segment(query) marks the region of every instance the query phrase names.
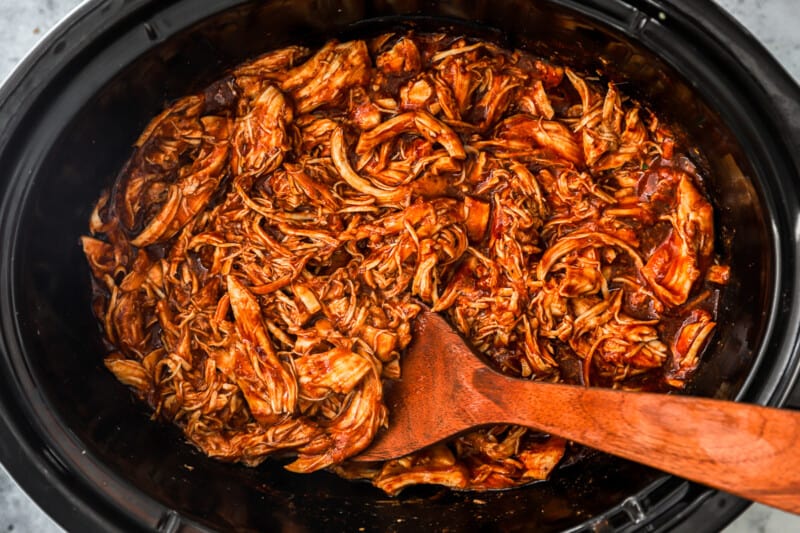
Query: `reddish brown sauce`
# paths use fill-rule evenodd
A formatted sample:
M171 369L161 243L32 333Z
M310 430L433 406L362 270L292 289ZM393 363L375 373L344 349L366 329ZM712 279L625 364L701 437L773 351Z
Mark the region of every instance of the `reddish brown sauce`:
M715 257L713 215L700 175L669 128L610 83L592 82L567 68L485 42L442 34L391 33L366 42L330 43L317 52L294 46L273 52L240 66L201 93L181 98L149 123L110 192L100 197L83 244L95 281L94 309L111 347L105 366L153 408L156 416L179 426L192 443L213 458L255 465L271 454L295 454L289 470L307 472L328 468L346 477L368 479L391 495L414 483L436 483L460 489L503 488L545 478L563 457L566 442L517 427L484 428L398 460L367 466L346 461L365 448L391 415L383 404L383 389L401 376L401 358L421 302L441 313L500 371L523 378L597 386L666 391L683 387L701 361L702 351L714 330L718 294L730 275Z

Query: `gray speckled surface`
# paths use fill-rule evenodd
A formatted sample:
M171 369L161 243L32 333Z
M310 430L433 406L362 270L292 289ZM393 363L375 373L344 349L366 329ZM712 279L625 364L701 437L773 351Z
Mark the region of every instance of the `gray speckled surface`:
M797 30L798 0L717 0L768 48L796 79L800 80L800 34ZM51 27L78 4L79 0L0 0L0 79L4 79L28 50L32 48ZM53 533L63 531L39 509L19 488L2 467L0 467L0 533L13 531L45 533ZM781 512L759 505L754 505L726 529L724 533L748 533L753 532L780 533L800 530L800 517Z

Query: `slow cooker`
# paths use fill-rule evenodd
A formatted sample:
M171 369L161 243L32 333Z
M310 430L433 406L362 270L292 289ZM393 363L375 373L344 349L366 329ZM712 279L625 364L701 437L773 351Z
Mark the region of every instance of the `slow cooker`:
M287 473L274 460L254 469L209 460L185 443L176 429L150 420L148 411L101 365L105 347L90 305L89 272L78 243L99 190L110 185L142 127L170 100L203 87L242 60L294 42L315 47L328 39L364 37L395 28L443 29L480 36L609 78L684 129L700 147L696 163L710 172L709 190L715 202L719 247L731 267L731 283L721 303L718 330L688 393L775 406L790 406L798 373L800 209L800 89L759 44L713 3L688 0L394 0L390 1L96 0L77 8L17 69L0 90L0 433L0 460L25 490L64 528L77 530L240 531L548 531L717 530L748 506L745 501L618 458L597 454L559 469L550 480L515 490L475 493L421 486L390 499L369 485L345 481L325 472L302 476Z

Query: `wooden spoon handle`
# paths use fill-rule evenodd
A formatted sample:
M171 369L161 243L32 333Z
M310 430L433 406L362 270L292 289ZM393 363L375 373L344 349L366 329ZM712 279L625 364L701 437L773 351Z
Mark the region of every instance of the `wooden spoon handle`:
M487 368L475 368L472 373L474 389L485 393L463 401L465 418L470 418L469 412L482 413L480 418L534 427L619 456L627 458L736 495L795 513L800 513L800 412L693 397L644 393L628 393L596 388L581 388L521 381L500 375Z

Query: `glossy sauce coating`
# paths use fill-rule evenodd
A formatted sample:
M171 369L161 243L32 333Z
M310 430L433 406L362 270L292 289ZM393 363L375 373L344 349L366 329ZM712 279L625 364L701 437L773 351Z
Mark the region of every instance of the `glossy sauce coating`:
M400 361L421 301L443 315L501 372L529 379L662 391L685 386L712 332L719 290L727 282L728 268L715 260L713 214L700 177L666 125L608 85L521 52L458 36L412 33L382 35L370 41L330 42L314 53L298 46L277 50L241 66L199 94L182 97L149 123L111 190L101 195L82 243L95 280L94 307L111 349L105 366L153 407L157 417L177 424L191 442L211 457L254 465L275 452L295 455L288 469L303 473L330 467L345 477L365 478L392 495L411 483L436 483L467 490L507 487L545 478L564 456L565 441L507 425L482 429L400 459L366 466L345 461L365 448L388 418L382 389L400 377Z

